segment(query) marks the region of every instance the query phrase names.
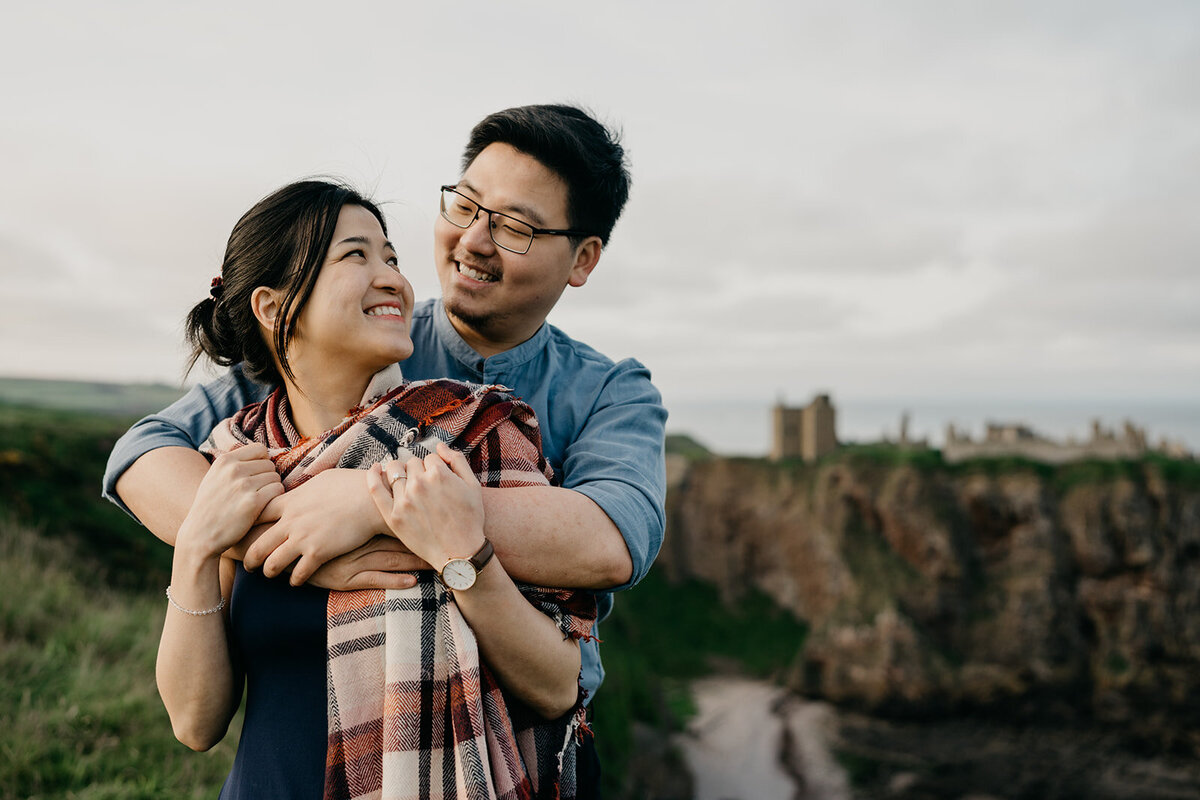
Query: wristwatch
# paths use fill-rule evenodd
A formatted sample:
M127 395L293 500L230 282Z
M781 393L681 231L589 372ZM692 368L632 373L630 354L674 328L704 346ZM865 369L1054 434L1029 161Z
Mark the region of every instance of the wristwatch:
M494 549L491 541L485 538L483 546L470 558L450 558L437 574L438 579L449 589L460 591L470 589L476 581L478 574L494 556Z

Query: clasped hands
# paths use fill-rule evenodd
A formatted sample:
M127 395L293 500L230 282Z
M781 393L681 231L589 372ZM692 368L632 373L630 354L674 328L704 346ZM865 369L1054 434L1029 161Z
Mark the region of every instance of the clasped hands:
M443 564L448 557L474 552L482 542L483 510L480 485L462 454L440 443L437 451L424 458L373 464L368 470L334 469L321 472L305 483L277 497L265 506L255 525L233 551L240 554L245 567L273 578L290 569L291 584L309 583L329 589L408 588L417 582L409 572ZM390 481L393 474L403 475L404 480Z

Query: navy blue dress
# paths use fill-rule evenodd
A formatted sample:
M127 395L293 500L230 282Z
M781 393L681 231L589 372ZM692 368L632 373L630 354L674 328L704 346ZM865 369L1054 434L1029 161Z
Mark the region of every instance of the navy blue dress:
M321 800L323 794L327 739L326 686L326 608L329 591L308 586L291 587L285 578L267 579L259 573L247 573L239 563L231 600L230 613L234 655L246 673L245 719L234 765L223 787L220 800L292 798L299 800Z

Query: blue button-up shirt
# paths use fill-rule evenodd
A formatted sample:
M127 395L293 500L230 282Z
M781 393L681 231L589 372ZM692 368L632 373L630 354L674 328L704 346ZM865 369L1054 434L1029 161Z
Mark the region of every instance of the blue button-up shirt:
M615 362L546 323L527 342L485 359L473 350L454 329L438 299L419 302L410 321L415 354L401 365L407 380L449 378L468 382L505 385L534 409L539 421L545 454L562 486L589 496L613 520L627 544L633 563L632 585L644 576L661 547L664 528L665 476L663 446L666 411L645 367L633 358ZM134 461L150 450L166 446L198 447L208 436L215 425L249 403L263 399L270 389L248 379L237 366L215 381L195 387L166 410L138 421L115 445L104 476L104 495L128 511L115 494L115 482ZM582 643L583 685L592 694L604 678L596 642ZM597 592L601 620L612 609L611 593Z

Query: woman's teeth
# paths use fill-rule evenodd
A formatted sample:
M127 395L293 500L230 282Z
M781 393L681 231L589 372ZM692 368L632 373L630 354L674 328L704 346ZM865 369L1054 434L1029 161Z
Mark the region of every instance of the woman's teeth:
M366 312L368 315L379 316L392 316L403 317L403 313L401 309L387 306L378 306L370 309Z

